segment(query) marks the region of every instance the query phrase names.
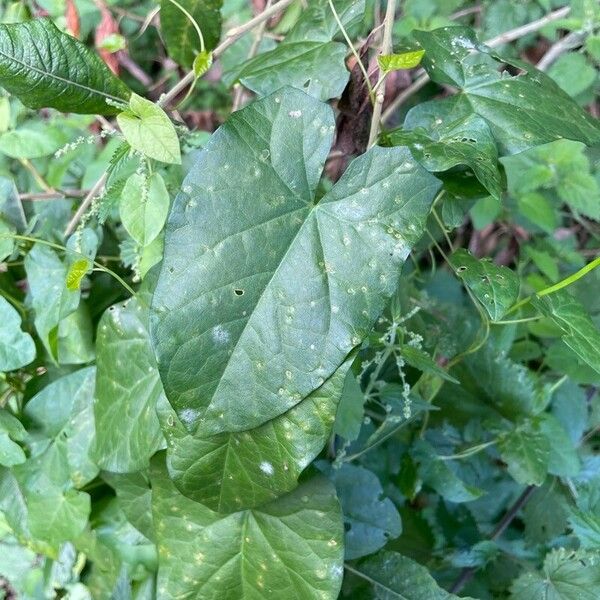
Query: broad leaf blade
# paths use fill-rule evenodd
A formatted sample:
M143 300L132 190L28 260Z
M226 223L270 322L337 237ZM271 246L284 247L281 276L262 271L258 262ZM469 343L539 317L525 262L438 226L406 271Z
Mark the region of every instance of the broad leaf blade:
M170 119L160 106L132 92L129 104L129 109L117 115L117 121L128 143L136 150L149 157L159 161L171 164L181 164L181 159L179 141L176 131Z
M553 321L563 332L563 340L579 358L600 374L600 332L582 305L565 290L561 290L544 296L534 296L531 303Z
M42 18L14 24L0 24L0 84L8 91L18 97L27 106L34 109L48 107L56 108L61 111L89 114L114 114L118 111L105 101L122 102L127 100L131 90L114 76L101 59L78 40L60 31L50 19Z
M394 504L389 498L383 497L383 491L380 481L374 473L364 468L350 464L346 464L338 468L330 470L329 477L334 483L343 511L346 532L345 541L345 556L346 560L359 558L373 553L381 548L391 539L397 538L402 531L400 516Z
M169 207L169 196L162 176L158 173L153 173L149 175L134 173L127 180L122 192L120 204L120 215L124 226L133 239L143 247L149 245L159 234L163 227L166 220Z
M242 84L260 95L267 95L287 85L303 90L314 97L323 100L339 96L343 91L350 75L345 65L346 45L333 40L339 29L327 0L312 0L301 14L295 26L278 46L247 61L240 72L239 78ZM343 25L347 27L361 18L364 11L364 0L335 0L334 5Z
M550 454L550 440L545 436L539 419L527 419L499 440L498 445L502 460L507 463L509 472L518 483L530 485L541 485L545 480L548 470Z
M190 20L174 3L167 0L162 0L160 12L161 31L170 57L184 68L191 68L195 58L201 51L199 36ZM220 10L223 4L222 0L177 0L178 4L184 8L194 20L201 30L206 50L212 50L219 41L221 30L221 17Z
M250 429L286 411L323 383L362 340L396 288L399 269L422 230L439 182L416 164L405 148L376 148L353 162L335 187L315 207L314 190L331 141L332 116L328 107L290 88L236 112L214 136L185 183L172 208L165 239L165 256L153 301L151 332L167 397L192 432L199 426L203 434Z
M224 513L260 505L294 489L302 472L319 453L329 438L341 388L346 374L354 357L350 357L323 385L298 404L280 416L254 429L233 433L224 433L206 438L190 435L177 419L170 407L161 408L161 420L168 443L167 464L171 478L183 494L215 510Z
M0 372L12 371L28 364L32 362L36 355L36 351L35 344L32 337L21 329L21 317L15 308L4 298L0 296Z
M158 587L159 597L178 598L188 597L206 600L254 600L260 598L301 598L305 600L336 600L340 588L343 571L343 531L340 508L332 486L323 478L314 478L301 486L296 491L258 509L240 512L224 517L179 494L160 466L157 458L152 471L153 503L153 517L156 525L159 554Z
M475 115L468 116L446 124L437 118L430 121L426 132L421 127L412 131L400 129L389 132L385 137L390 145L408 145L416 159L431 172L439 172L446 171L458 165L466 165L471 169L483 186L496 198L500 198L502 193L502 181L498 166L498 154L495 141L485 120Z
M147 467L149 459L162 445L163 441L156 413L156 403L163 392L147 332L147 308L139 297L134 297L126 302L112 306L103 315L98 326L97 347L97 375L94 410L97 427L97 436L94 456L99 466L108 471L119 473L136 471Z
M582 109L550 78L528 63L503 57L478 42L472 30L466 27L445 27L429 32L415 30L413 35L425 50L423 65L435 82L459 87L462 93L445 100L424 104L419 107L450 106L454 119L475 113L487 121L504 154L512 154L562 137L580 141L592 145L600 140L600 128L595 119ZM500 63L506 63L523 72L514 76L498 72Z
M511 600L596 600L600 591L600 565L596 554L559 548L551 551L545 558L542 572L524 572L514 581L511 590Z
M483 306L493 321L501 319L518 298L519 288L519 279L516 273L506 267L494 264L490 259L477 259L464 249L460 249L453 254L450 260L457 274Z
M382 551L361 563L356 570L360 574L361 572L371 582L373 594L372 598L379 600L459 600L458 596L449 593L439 587L426 568L411 559L393 551ZM466 597L462 597L466 600L473 600Z

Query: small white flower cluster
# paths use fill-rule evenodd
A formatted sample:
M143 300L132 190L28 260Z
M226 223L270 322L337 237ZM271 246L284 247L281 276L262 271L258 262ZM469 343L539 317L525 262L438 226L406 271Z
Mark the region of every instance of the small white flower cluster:
M124 102L119 101L111 98L105 98L105 100L106 104L113 107L119 109L117 110L123 111L128 109L128 105Z
M116 133L116 130L103 129L99 134L94 134L87 136L80 136L74 141L66 144L55 152L54 157L58 159L66 154L75 150L79 147L85 144L91 145L98 141Z

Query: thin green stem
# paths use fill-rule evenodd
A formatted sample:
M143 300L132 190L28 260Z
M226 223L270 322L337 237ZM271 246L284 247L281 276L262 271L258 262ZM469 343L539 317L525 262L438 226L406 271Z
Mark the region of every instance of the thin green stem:
M66 253L72 253L78 255L86 260L90 260L89 257L77 251L49 241L28 236L13 234L5 234L0 235L0 239L7 238L31 242L32 243L38 243ZM132 296L136 293L118 274L93 259L92 264L99 270L108 274L121 284Z
M363 75L365 83L369 91L369 94L372 100L373 92L373 88L371 85L369 76L358 53L355 48L333 4L332 0L328 0L329 7L338 26L348 46L357 62L357 64Z
M532 317L510 320L506 320L492 321L491 324L494 325L508 325L529 322L539 320L544 317L540 315Z
M600 256L586 265L575 273L551 286L550 286L523 299L511 307L507 313L507 315L517 310L531 301L534 296L538 296L539 297L551 294L572 284L600 265Z
M495 444L498 440L494 440L476 445L461 452L451 455L442 455L438 456L438 460L446 461L447 460L453 460L465 458L472 456L480 452L486 448Z
M183 13L190 22L196 31L198 35L200 43L200 51L201 53L205 52L205 44L202 32L198 24L192 16L180 3L175 0L167 0L170 2Z

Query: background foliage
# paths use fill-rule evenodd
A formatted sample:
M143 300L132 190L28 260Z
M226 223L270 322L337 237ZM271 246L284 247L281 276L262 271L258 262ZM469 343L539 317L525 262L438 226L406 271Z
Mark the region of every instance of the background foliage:
M387 0L255 0L164 0L160 3L123 0L20 0L0 7L0 598L141 599L427 599L594 600L600 597L600 266L600 178L598 80L600 57L600 5L594 0Z

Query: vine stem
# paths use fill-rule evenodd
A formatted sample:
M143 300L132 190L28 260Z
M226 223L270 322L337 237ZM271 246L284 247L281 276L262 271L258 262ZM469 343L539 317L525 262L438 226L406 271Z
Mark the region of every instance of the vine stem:
M507 512L502 519L494 529L489 537L490 541L494 541L500 537L508 527L513 520L529 500L537 488L530 484L523 492ZM465 567L450 589L450 593L458 594L463 588L472 578L477 571L477 567Z
M132 296L135 295L135 291L115 272L100 263L77 251L55 243L45 240L29 236L14 234L6 234L0 235L0 239L6 238L30 242L35 244L38 243L66 253L71 253L80 256L86 260L91 262L97 269L108 274L121 284Z
M511 307L506 314L509 314L515 311L531 301L534 295L540 297L553 293L572 284L594 269L600 266L600 257L598 257L586 265L575 273L551 286L550 286L523 299Z
M385 87L384 85L378 90L379 84L385 76L380 67L379 80L375 86L376 92L373 109L369 138L367 146L370 147L374 145L378 136L381 123L382 110L385 97ZM387 0L387 5L384 20L384 24L382 41L379 56L390 54L393 48L392 37L396 5L396 0Z
M217 58L234 43L240 38L260 24L286 8L296 0L280 0L279 2L267 8L258 15L241 25L228 31L225 35L225 39L213 50L213 59ZM161 97L158 101L158 106L165 106L175 98L181 91L194 82L196 76L193 70L185 75L175 86Z
M568 15L571 9L568 5L552 12L541 18L524 25L505 32L495 37L488 39L482 43L492 48L500 46L520 38L530 33L536 32L545 26ZM424 87L429 81L429 75L421 68L417 73L418 77L413 83L400 93L383 113L381 119L384 125L405 101Z

